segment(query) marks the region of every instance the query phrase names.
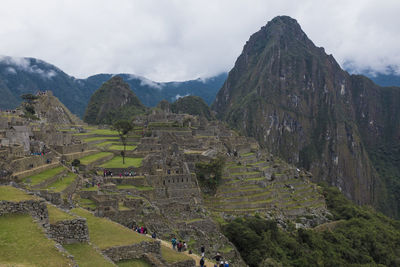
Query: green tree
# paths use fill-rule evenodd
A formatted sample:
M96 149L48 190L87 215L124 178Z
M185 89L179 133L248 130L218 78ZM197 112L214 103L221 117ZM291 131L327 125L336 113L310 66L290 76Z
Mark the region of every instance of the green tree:
M26 102L29 104L31 104L35 101L34 100L38 99L38 96L36 96L32 94L28 93L30 94L25 94L21 95L21 98Z
M113 126L113 130L114 129L117 131L121 141L124 147L124 149L121 153L123 160L123 164L125 164L126 146L127 142L127 138L128 134L134 127L132 123L130 121L126 120L120 120L116 122L115 122Z

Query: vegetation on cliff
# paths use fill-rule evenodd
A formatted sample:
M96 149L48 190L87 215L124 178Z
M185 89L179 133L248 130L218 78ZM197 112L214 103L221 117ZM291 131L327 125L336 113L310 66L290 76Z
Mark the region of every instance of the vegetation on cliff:
M370 208L357 206L344 197L336 188L325 187L324 192L329 210L333 215L334 221L319 226L313 229L296 229L292 226L284 230L280 229L275 221L268 221L256 215L255 217L238 218L223 227L224 233L235 245L240 252L244 260L251 266L362 266L375 266L380 264L386 266L400 266L400 223L374 211Z
M400 88L381 88L364 76L350 75L342 69L332 56L325 53L324 49L314 45L294 19L284 16L275 18L250 37L211 108L217 112L217 117L226 121L232 126L248 136L254 137L274 154L283 158L287 161L311 171L316 182L324 180L343 189L346 195L357 203L373 205L390 216L398 217L400 213L400 193L399 180L400 166L398 162L400 151L396 145L400 128L399 106Z
M130 88L128 84L124 82L122 78L118 76L114 76L108 81L103 84L91 97L84 116L84 121L91 124L112 124L118 120L130 120L135 115L144 113L146 109Z
M186 96L184 97L178 99L178 100L171 104L171 111L174 113L184 113L192 115L196 115L204 117L209 120L215 119L209 107L204 101L201 97L195 96Z

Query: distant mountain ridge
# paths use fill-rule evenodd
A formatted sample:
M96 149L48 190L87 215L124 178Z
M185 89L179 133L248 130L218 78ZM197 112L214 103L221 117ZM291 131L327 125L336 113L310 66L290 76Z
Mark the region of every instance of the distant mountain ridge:
M0 94L5 97L0 98L0 109L9 109L17 107L21 102L20 95L27 93L35 93L38 91L52 91L55 96L59 98L61 102L75 114L82 117L91 96L101 85L112 77L118 75L124 79L143 104L150 107L156 106L158 102L164 99L172 102L181 97L188 95L194 95L202 97L209 106L214 99L216 94L227 77L226 73L205 79L199 79L180 82L166 82L160 83L152 81L143 77L131 74L99 74L91 76L85 79L77 79L67 74L60 69L53 65L41 60L33 58L21 58L4 56L0 56Z

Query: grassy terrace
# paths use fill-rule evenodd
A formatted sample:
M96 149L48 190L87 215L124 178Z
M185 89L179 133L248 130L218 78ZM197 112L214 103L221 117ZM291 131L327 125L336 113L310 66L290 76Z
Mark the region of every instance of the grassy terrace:
M0 216L0 266L7 266L72 266L72 262L69 261L66 256L61 254L55 247L55 242L49 239L45 236L44 232L37 223L33 221L33 218L29 215L14 214Z
M113 154L110 152L100 152L98 153L86 156L80 159L81 164L86 165L94 162L100 159L108 156Z
M78 215L87 219L87 223L89 228L89 234L91 242L101 249L104 249L115 246L121 246L128 245L145 241L154 242L151 238L145 236L131 230L121 225L104 218L95 217L94 215L87 211L80 208L76 208L71 211Z
M92 209L95 209L97 206L95 202L93 200L84 198L80 198L78 202L81 207Z
M135 189L141 191L146 191L153 190L154 188L150 186L142 186L126 185L117 185L117 188L120 189Z
M191 258L183 253L180 253L170 248L163 246L161 246L161 250L162 258L165 259L166 262L170 264L175 263L181 261L190 260Z
M142 163L143 158L133 158L125 157L125 164L123 164L123 160L121 156L117 156L115 157L109 161L101 165L100 166L100 167L107 168L118 168L135 167L139 167L143 164Z
M75 218L77 218L59 209L52 205L47 205L47 207L49 215L49 221L52 225L53 224L59 221L67 220L71 220Z
M61 192L64 190L76 179L77 175L73 173L68 173L67 176L66 176L61 179L60 179L54 183L50 184L46 189L50 190L54 192Z
M73 255L75 260L80 267L88 267L103 266L108 267L115 266L104 258L100 253L96 251L93 247L88 244L84 243L79 243L75 244L71 244L62 246L69 252L69 253Z
M139 259L131 259L133 260L129 260L119 261L117 264L118 267L151 267L151 265L143 260Z
M118 135L118 132L114 130L106 129L96 129L94 130L90 130L86 133L78 133L73 135L77 136L81 136L97 134L98 135L114 135L114 136Z
M112 150L124 150L124 146L122 145L112 145L107 148L107 149ZM136 149L137 146L133 145L127 145L126 148L126 150L132 150Z
M105 147L109 145L113 144L117 141L104 141L106 142L102 142L94 145L94 146L99 147Z
M44 181L55 176L55 175L59 174L65 170L66 169L62 166L46 170L38 174L30 176L24 179L24 183L28 183L26 182L29 181L31 182L29 184L32 186L39 184Z
M16 202L27 200L37 199L36 198L36 197L32 195L29 195L22 191L16 188L9 186L0 186L0 200L2 200Z
M120 138L117 136L112 136L108 137L94 137L84 138L83 141L85 142L89 142L101 140L117 140Z

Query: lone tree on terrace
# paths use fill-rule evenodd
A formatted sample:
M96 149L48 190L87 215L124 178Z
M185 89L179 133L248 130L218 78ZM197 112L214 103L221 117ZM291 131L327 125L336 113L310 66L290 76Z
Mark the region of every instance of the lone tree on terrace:
M116 122L115 122L113 126L113 130L114 129L117 131L121 141L124 147L124 149L121 153L123 160L123 164L125 164L126 145L127 137L129 132L134 128L132 123L130 121L126 120L120 120Z

